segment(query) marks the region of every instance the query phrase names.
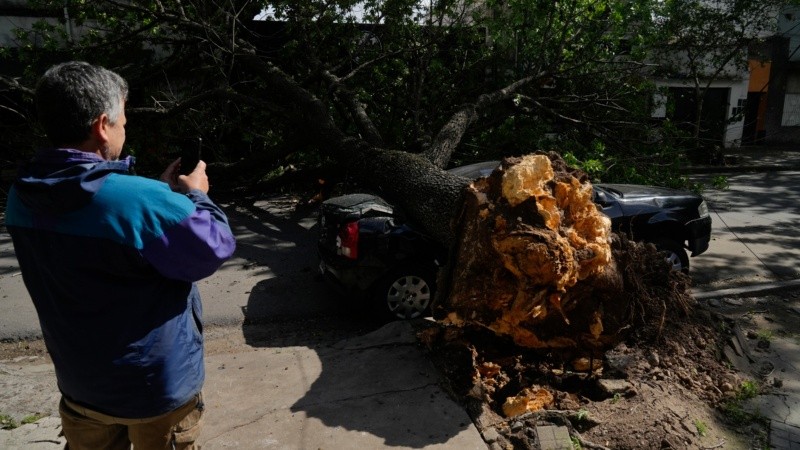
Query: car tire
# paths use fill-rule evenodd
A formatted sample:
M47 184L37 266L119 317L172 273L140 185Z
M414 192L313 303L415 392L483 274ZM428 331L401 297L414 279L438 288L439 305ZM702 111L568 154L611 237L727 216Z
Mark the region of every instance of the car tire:
M373 289L373 304L381 316L393 320L408 320L426 316L429 312L435 289L435 270L425 270L406 266L391 271L377 282Z
M658 250L666 254L665 258L673 270L680 271L684 273L688 273L690 267L688 254L681 244L673 241L663 240L658 241L653 243Z

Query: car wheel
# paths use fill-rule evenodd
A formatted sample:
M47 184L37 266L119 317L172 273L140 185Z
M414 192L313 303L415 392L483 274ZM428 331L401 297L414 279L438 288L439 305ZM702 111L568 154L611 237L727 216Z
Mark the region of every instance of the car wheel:
M685 273L689 273L689 260L687 252L680 243L669 241L659 241L654 243L657 249L666 254L665 258L673 270L680 271Z
M421 317L427 314L432 300L435 287L435 276L431 273L422 273L418 270L408 269L399 269L392 272L377 283L375 289L375 306L379 308L382 314L393 319L401 319L406 320Z

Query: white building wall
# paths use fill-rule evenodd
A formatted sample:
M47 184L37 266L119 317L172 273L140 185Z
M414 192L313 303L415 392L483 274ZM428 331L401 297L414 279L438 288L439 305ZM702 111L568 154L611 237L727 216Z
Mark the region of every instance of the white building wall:
M735 113L744 108L748 95L749 72L747 77L739 83L730 86L727 118L730 119ZM727 124L724 136L724 144L726 148L739 147L741 144L744 126L744 113L738 114L738 120Z
M730 120L738 111L737 108L742 108L747 98L749 79L749 73L744 73L741 80L723 80L712 82L708 87L713 89L716 88L724 88L728 89L728 103L726 119ZM739 120L727 124L724 131L724 146L727 148L733 148L741 146L741 141L744 123L744 117L740 113ZM662 80L655 81L658 87L694 88L693 84L685 81L677 80ZM656 109L653 114L653 117L665 117L658 112L667 112L663 108L664 99L656 99Z

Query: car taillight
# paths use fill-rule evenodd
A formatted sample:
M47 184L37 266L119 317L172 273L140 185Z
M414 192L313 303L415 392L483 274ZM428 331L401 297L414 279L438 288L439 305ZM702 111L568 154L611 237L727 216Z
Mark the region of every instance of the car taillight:
M358 253L358 244L359 230L357 222L349 222L342 226L339 231L337 238L337 253L350 259L357 259Z

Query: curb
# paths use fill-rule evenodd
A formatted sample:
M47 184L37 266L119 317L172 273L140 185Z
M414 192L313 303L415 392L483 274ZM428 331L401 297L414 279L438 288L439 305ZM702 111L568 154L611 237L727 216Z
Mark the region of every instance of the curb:
M800 170L800 165L751 165L749 166L691 166L686 170L691 174L738 173L769 172L788 171L796 171Z
M691 292L696 299L705 299L736 295L758 293L800 286L800 279L786 281L765 283L754 285L735 288L729 288L712 291Z

